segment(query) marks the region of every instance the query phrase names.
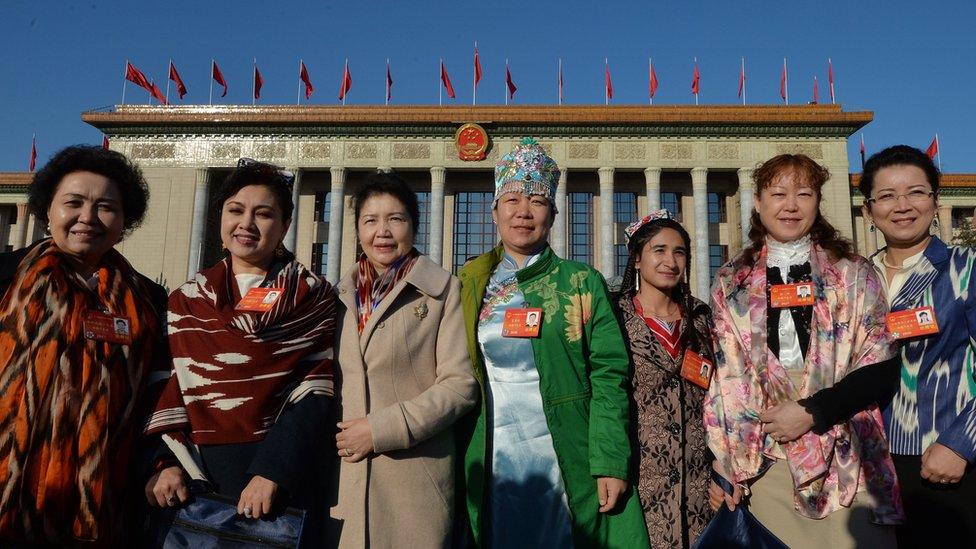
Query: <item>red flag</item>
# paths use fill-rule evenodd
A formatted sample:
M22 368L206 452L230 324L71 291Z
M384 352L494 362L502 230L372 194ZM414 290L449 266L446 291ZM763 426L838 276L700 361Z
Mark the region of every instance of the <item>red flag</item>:
M253 97L255 101L260 99L261 95L260 95L263 84L263 78L258 68L255 63L254 70Z
M346 97L348 93L351 89L352 83L351 73L348 66L348 61L346 61L345 65L339 93L339 101L345 101Z
M650 67L649 72L649 96L652 100L656 93L659 84L657 76L652 63L649 63Z
M388 103L392 98L392 88L393 82L390 69L389 61L387 61L386 74L386 102Z
M514 99L514 96L517 90L516 86L512 79L511 73L510 72L509 67L506 63L506 82L509 99Z
M455 99L455 92L452 84L443 61L441 61L440 66L441 80L443 85L446 89L447 94L450 99Z
M816 75L813 78L813 104L819 104L819 88Z
M167 105L168 103L165 96L153 81L150 85L150 92L153 97L162 105Z
M865 156L866 152L863 133L860 138L860 154L862 173L864 168L865 162Z
M605 61L605 92L607 101L613 98L613 88L611 76L609 68L608 62Z
M187 89L178 72L174 64L170 60L169 69L169 73L168 78L176 84L177 91L180 99L182 100L184 96L187 92Z
M306 67L303 61L300 61L300 78L304 85L306 99L310 98L314 91L314 88L312 84Z
M835 103L834 81L834 77L832 67L832 61L828 58L828 78L830 99L832 104Z
M221 97L225 97L228 90L228 86L221 71L215 61L212 61L212 76L213 80L219 84L224 88Z
M694 65L693 73L693 77L691 87L691 91L694 95L698 95L700 91L700 72L696 61Z
M107 137L103 135L102 146L103 149L107 150L110 148L109 145L109 141Z
M32 136L32 142L29 163L29 172L34 173L36 166L37 153L36 146L36 137Z
M926 153L930 159L934 160L936 156L939 152L939 148L938 137L936 136L928 147Z
M131 63L127 62L125 79L151 92L151 87L149 82L144 73L132 65Z
M745 78L746 80L744 65L744 57L742 63L740 67L740 72L738 86L738 91L737 96L741 99L745 90Z
M481 68L479 53L476 45L475 44L474 55L474 85L476 86L480 81L482 77L482 66Z
M780 86L780 95L782 100L785 101L787 100L787 68L785 58L783 68L781 73Z

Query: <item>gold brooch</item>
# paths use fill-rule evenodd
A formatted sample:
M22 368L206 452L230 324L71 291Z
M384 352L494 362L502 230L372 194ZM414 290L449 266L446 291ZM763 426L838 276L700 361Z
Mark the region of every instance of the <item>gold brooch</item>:
M427 316L428 312L428 308L426 303L422 303L414 308L414 313L419 319L423 320Z

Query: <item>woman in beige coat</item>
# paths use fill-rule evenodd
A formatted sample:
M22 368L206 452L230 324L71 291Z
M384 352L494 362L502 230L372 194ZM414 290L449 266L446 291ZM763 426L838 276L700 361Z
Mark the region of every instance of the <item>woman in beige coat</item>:
M341 547L359 548L416 547L432 548L449 546L454 518L455 447L453 424L476 405L478 389L472 374L464 331L457 279L412 248L419 217L416 195L398 177L380 173L364 183L354 198L357 233L364 252L355 266L338 284L340 304L336 346L341 373L341 399L336 447L340 460L337 490L330 511L330 538Z

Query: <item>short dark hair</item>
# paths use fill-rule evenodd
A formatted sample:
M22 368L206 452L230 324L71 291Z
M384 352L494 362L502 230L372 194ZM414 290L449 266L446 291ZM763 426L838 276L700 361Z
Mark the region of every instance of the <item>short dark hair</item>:
M419 206L417 196L403 179L392 173L376 173L368 177L358 188L353 197L355 220L357 227L363 205L370 197L385 194L391 195L402 203L410 217L414 236L418 235L419 225Z
M872 155L865 163L858 187L861 193L867 199L872 191L875 177L880 170L887 167L903 165L919 167L925 174L926 178L934 192L938 194L940 173L932 159L924 152L916 148L906 145L894 145Z
M94 173L105 177L115 184L120 194L123 217L123 232L128 234L142 223L148 206L150 191L140 168L119 152L105 149L100 146L73 145L59 151L35 174L28 191L30 208L37 219L44 225L49 224L48 211L58 186L68 174L81 171Z
M294 208L291 185L287 177L281 173L281 169L273 165L261 162L253 162L245 165L240 165L225 178L218 190L215 199L215 207L220 213L225 202L239 192L242 188L254 185L266 187L275 198L282 213L284 222L292 219Z

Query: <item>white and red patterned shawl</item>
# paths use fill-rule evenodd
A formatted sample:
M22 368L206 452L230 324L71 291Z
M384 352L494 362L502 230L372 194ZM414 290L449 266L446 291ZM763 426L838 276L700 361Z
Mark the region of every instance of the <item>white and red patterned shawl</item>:
M194 444L217 444L251 442L263 439L285 406L296 402L309 394L333 395L333 341L336 319L335 293L332 286L296 261L290 262L261 286L285 289L270 311L262 313L238 311L234 308L240 297L228 258L213 267L203 271L172 293L169 299L168 338L172 356L172 373L146 428L146 434L163 433L184 441L186 434Z

